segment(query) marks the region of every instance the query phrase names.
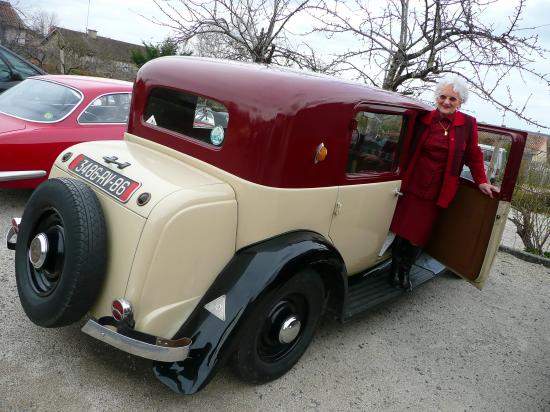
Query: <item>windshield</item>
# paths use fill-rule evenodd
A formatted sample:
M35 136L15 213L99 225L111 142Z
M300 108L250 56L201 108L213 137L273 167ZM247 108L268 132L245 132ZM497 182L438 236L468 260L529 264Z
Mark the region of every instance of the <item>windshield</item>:
M6 114L26 120L47 123L51 123L64 119L81 102L83 97L81 92L64 85L36 79L28 79L9 89L0 96L0 112Z

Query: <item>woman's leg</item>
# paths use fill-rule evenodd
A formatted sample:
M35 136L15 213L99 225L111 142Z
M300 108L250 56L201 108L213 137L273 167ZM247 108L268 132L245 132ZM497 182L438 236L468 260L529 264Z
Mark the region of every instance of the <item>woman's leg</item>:
M409 240L397 235L394 240L392 247L392 260L390 272L390 282L394 287L404 289L409 291L412 290L412 284L410 280L410 271L421 249L421 248L412 244Z

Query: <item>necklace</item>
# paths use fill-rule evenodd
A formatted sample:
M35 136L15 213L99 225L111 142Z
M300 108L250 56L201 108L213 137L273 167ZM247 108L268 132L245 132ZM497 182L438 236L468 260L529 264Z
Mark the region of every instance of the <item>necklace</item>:
M449 124L446 128L440 120L439 123L443 129L444 131L444 136L447 136L448 135L448 131L451 126L451 124Z

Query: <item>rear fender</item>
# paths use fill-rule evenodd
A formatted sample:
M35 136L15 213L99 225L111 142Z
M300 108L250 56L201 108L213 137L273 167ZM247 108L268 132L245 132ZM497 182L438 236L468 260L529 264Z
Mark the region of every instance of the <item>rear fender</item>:
M330 293L328 302L335 301L342 301L346 292L347 276L343 259L333 245L320 234L308 231L298 231L287 233L247 247L238 251L216 279L175 337L185 336L192 339L188 358L183 361L171 363L154 363L154 372L159 379L174 391L186 394L196 393L209 382L218 366L224 362L232 352L241 322L255 307L264 294L278 287L305 266L312 267L321 275L328 289L338 296L332 300ZM214 301L219 303L218 317L204 307Z

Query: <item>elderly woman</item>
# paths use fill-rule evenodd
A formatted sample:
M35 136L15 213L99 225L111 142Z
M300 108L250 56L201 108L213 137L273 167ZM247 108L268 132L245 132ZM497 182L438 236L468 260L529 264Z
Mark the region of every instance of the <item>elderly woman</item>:
M466 102L468 95L467 87L460 78L445 78L438 83L435 90L436 109L426 114L419 120L409 152L411 156L406 167L401 188L403 196L399 199L390 229L396 235L392 248L391 282L395 287L410 290L412 287L409 276L410 269L421 249L428 241L434 224L441 210L449 206L455 196L458 189L461 170L464 164L468 165L472 173L473 179L483 193L491 197L499 189L487 183L484 167L483 155L478 145L477 125L475 118L458 111L461 105Z

